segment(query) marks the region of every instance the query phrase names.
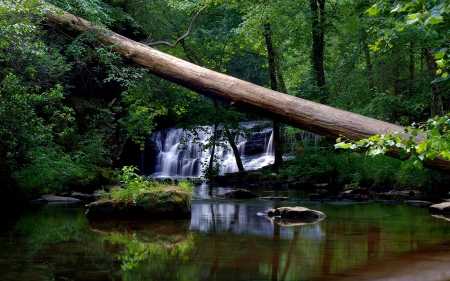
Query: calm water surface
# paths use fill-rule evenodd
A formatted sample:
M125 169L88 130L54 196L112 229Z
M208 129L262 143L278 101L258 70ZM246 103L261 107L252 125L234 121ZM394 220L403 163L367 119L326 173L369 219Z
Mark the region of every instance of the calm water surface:
M227 189L203 187L195 189L191 220L165 221L88 221L84 215L84 207L79 205L47 205L3 212L0 216L0 280L409 280L450 280L450 221L429 216L427 209L402 205L362 204L330 204L310 203L303 199L308 195L300 192L279 191L275 194L261 190L253 191L262 196L276 195L294 198L292 203L268 202L253 200L227 200L216 198L217 193ZM299 224L294 221L274 221L256 214L274 206L303 206L322 211L328 216L316 224Z

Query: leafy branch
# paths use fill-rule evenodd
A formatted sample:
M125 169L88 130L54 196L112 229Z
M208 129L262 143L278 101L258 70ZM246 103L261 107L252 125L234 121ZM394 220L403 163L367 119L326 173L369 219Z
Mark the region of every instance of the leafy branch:
M353 141L348 139L343 136L337 139L336 149L366 150L366 155L373 156L384 154L393 148L398 148L400 159L408 159L401 166L406 167L413 166L419 168L423 168L423 161L426 159L432 160L437 157L441 157L450 161L450 114L442 117L437 117L430 119L423 123L414 123L410 126L406 127L403 131L384 134L379 134L357 141ZM425 137L420 141L416 141L415 137L419 136L421 134Z

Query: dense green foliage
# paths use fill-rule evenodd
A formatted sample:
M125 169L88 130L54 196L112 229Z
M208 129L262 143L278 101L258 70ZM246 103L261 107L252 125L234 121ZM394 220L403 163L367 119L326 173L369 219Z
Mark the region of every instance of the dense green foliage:
M420 190L426 193L431 193L446 197L450 190L446 183L450 180L450 176L431 170L426 169L418 170L412 166L402 168L403 161L382 155L375 157L370 157L353 152L349 152L335 153L334 149L330 148L321 148L309 147L302 150L302 154L286 162L281 170L279 174L279 180L284 180L290 182L312 184L330 183L336 186L341 186L348 185L352 187L377 187L382 190L399 189L413 189Z
M141 0L137 1L109 0L53 0L48 2L79 16L143 43L159 41L174 42L187 32L193 16L205 5L189 35L174 48L162 44L154 48L205 67L267 87L274 87L272 76L276 75L279 90L293 95L401 125L422 122L436 115L443 116L449 107L447 32L449 3L445 1L375 1L295 1L291 0L261 1L208 0L196 1ZM56 28L45 21L46 6L39 0L19 1L0 1L0 178L3 190L17 197L32 197L45 192L57 192L72 187L100 186L110 178L110 170L120 158L127 138L143 147L148 136L155 128L177 125L191 129L194 134L205 125L221 124L205 148L220 144L227 140L224 128L240 130L236 122L260 117L236 109L232 105L215 102L172 84L135 67L101 44L88 32L81 34ZM447 140L445 134L439 141L439 151L431 138L422 150L431 158L440 153L445 157ZM326 173L335 168L325 163L319 170ZM270 27L271 49L267 42L267 27ZM326 159L344 156L327 152ZM437 138L436 129L430 129L432 137ZM269 71L271 55L274 73ZM445 119L435 119L441 125ZM405 147L415 157L421 157ZM301 169L296 164L289 169Z
M392 5L386 1L379 1L366 11L371 16L381 13L389 13L393 15L396 25L397 32L404 33L406 28L417 26L427 34L432 34L434 38L434 49L430 51L428 63L432 65L431 70L436 71L431 75L435 77L431 82L432 86L431 97L431 118L422 123L414 123L406 128L401 132L391 132L386 134L373 136L367 139L356 141L339 139L336 148L351 149L367 149L367 154L373 156L385 153L394 147L398 149L400 158L407 159L402 166L422 168L424 159L432 160L436 157L441 157L445 159L450 159L449 148L449 115L444 115L442 99L448 99L447 92L443 95L437 91L438 87L445 87L444 82L450 78L448 74L448 42L447 37L449 21L450 1L421 1L409 2L397 1ZM392 36L384 30L385 35L376 42L371 49L378 51L384 43L390 48L394 46L390 43ZM415 140L418 136L423 138L419 141ZM432 58L436 62L430 62Z

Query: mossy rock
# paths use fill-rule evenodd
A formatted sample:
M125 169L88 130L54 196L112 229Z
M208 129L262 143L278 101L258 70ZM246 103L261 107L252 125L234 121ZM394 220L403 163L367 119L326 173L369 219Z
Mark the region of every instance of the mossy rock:
M103 199L86 205L87 209L86 214L87 218L92 219L119 218L153 219L183 219L191 217L191 206L190 202L191 194L175 186L169 186L162 190L154 191L147 191L136 195L135 200L125 200Z

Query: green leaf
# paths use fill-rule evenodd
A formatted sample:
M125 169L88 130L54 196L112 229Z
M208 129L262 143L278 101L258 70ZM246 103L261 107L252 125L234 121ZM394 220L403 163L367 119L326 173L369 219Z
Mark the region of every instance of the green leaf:
M434 129L427 132L427 133L433 137L436 137L434 138L441 136L441 134L439 130L440 129Z
M339 149L339 148L343 149L347 149L351 147L352 144L350 143L341 142L339 143L338 143L334 145L335 149Z
M405 159L407 158L407 154L405 149L400 149L399 152L400 159Z
M379 13L380 12L380 8L377 6L375 5L373 6L365 11L365 12L369 14L369 16L373 16Z
M445 159L446 159L450 160L450 151L442 151L440 155Z
M426 19L425 24L430 24L432 25L442 23L444 21L442 16L438 15L433 15Z
M422 169L423 168L423 164L422 161L418 160L417 160L413 162L413 166L419 169Z

